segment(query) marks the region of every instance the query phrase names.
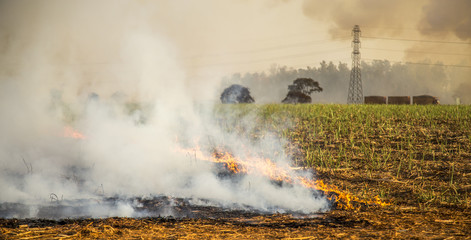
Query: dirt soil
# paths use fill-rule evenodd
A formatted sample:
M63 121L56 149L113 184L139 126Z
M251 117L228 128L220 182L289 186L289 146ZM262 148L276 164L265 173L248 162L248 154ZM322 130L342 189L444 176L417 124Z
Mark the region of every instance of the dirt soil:
M161 217L136 219L132 218L80 219L49 220L41 219L0 219L0 239L147 239L202 239L276 239L309 239L313 238L342 239L366 238L378 239L467 239L471 234L471 210L445 206L441 207L422 209L416 206L400 205L391 205L386 207L370 206L357 210L333 210L329 212L308 216L288 214L259 215L228 212L226 217L222 213L215 214L216 218L165 218Z
M339 186L343 189L348 189L361 199L359 192L366 189L375 192L387 185L395 191L390 192L391 199L388 206L368 205L361 203L354 203L356 209L344 210L333 204L334 209L328 212L308 215L298 214L269 214L248 210L227 210L214 207L191 206L185 199L172 199L177 206L175 217L119 218L89 219L63 219L59 220L39 219L0 219L0 239L223 239L316 239L320 238L331 239L354 239L358 238L375 239L471 239L471 209L467 206L445 203L424 204L417 201L411 192L411 183L388 179L371 179L351 171L318 169L317 176L330 184ZM141 200L144 209L158 214L159 206L168 201L167 197L158 197L151 200Z

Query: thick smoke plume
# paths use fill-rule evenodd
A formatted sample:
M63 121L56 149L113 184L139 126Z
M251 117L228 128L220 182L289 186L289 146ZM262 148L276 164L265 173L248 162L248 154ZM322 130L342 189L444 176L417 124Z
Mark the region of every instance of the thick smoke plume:
M397 34L401 32L400 28L409 28L411 21L416 21L420 15L420 9L427 0L409 1L405 0L391 1L359 0L348 1L340 0L329 1L328 4L321 0L305 0L303 6L303 13L310 18L323 20L331 25L331 30L332 36L344 36L351 32L352 27L356 24L362 27L371 27L375 33Z
M442 37L451 34L453 34L463 40L471 40L471 15L469 14L471 10L471 2L466 0L453 0L449 1L431 0L427 5L423 7L424 16L419 23L419 29L422 34Z
M412 30L418 30L421 34L434 36L442 39L451 35L458 37L463 40L468 40L471 36L471 19L469 12L471 9L471 3L466 0L452 0L448 1L434 0L427 0L409 1L405 0L391 1L358 0L348 1L339 0L331 1L327 4L325 2L317 0L305 0L303 6L303 11L306 16L330 22L332 32L347 32L352 29L353 24L357 24L366 28L369 34L385 34L399 36L403 34L408 34Z
M416 68L418 77L412 80L411 84L407 85L408 91L396 93L382 93L387 95L392 94L408 95L412 92L419 92L424 88L428 89L430 94L440 95L444 103L453 104L457 98L464 99L470 98L460 89L467 86L471 75L470 69L471 61L471 55L467 54L471 51L471 18L469 13L471 9L471 2L466 0L452 0L448 1L434 0L427 0L409 1L405 0L393 1L358 0L349 1L337 0L328 2L317 0L305 0L303 4L303 11L306 16L315 20L320 20L330 25L330 33L333 38L342 37L350 33L353 25L358 24L362 30L362 36L371 38L361 38L362 44L362 58L371 60L377 52L395 54L403 52L401 59L377 59L383 60L420 63L433 66L450 65L441 75L440 84L431 83L428 78L421 78L428 73L420 70L425 68L419 64ZM368 86L371 95L378 95L386 89L384 85L376 84L376 87ZM468 87L465 92L471 92ZM408 67L409 72L413 67ZM380 72L376 77L381 77ZM372 62L372 66L378 63ZM407 41L411 39L415 41Z
M185 148L194 148L199 144L206 146L224 145L236 155L242 156L247 152L271 152L267 148L283 149L284 141L269 136L255 143L218 128L211 115L211 108L200 96L217 96L214 81L203 82L204 90L197 84L189 80L179 58L179 48L165 33L165 21L179 21L179 16L155 16L154 10L174 5L166 1L159 4L146 1L50 1L2 1L0 9L0 112L0 131L2 135L0 142L0 202L12 202L36 205L49 202L51 196L56 196L55 200L97 199L114 196L123 197L163 195L198 199L203 198L224 206L249 206L260 210L313 212L327 209L326 199L314 198L311 191L301 187L281 187L273 185L268 179L257 176L247 176L235 184L217 177L212 163L194 159L191 151L180 151ZM82 207L84 214L95 216L135 216L131 205L125 204L110 207L94 204ZM288 164L287 156L283 153L273 160L284 166ZM26 216L33 217L38 213L32 208ZM246 119L246 128L251 129L253 121Z

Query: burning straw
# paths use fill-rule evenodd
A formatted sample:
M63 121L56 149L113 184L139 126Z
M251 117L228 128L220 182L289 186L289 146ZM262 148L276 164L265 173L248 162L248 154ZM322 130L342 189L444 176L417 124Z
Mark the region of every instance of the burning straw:
M268 158L251 156L250 155L244 158L237 157L227 151L220 151L216 149L209 155L204 153L200 147L189 149L180 148L176 151L185 152L191 152L197 160L208 161L216 163L222 163L225 169L232 175L239 175L250 174L261 175L267 177L272 181L280 185L286 184L290 185L294 184L299 185L314 191L320 191L329 199L333 206L340 209L351 210L359 209L363 206L386 206L390 204L383 201L377 196L372 199L362 199L350 193L341 190L336 186L326 184L321 180L314 180L310 177L305 176L306 174L296 172L295 168L289 167L285 168L277 164Z

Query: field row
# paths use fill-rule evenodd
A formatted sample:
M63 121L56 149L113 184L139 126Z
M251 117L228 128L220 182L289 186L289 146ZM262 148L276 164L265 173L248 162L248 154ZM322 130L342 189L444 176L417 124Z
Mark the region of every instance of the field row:
M449 205L469 207L471 200L471 113L471 106L460 106L430 105L426 106L344 105L314 105L310 104L288 105L223 105L216 108L216 114L222 126L228 131L234 131L246 134L255 140L262 138L270 132L289 140L285 147L295 165L316 169L319 175L326 177L325 181L360 195L373 196L378 195L382 198L399 203L415 203L425 207L432 205Z

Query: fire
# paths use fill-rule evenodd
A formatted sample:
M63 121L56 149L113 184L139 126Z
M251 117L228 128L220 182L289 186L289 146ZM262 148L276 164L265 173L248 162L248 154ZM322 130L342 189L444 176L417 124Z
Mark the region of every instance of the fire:
M306 188L324 192L329 200L337 202L337 207L343 209L349 210L359 208L354 206L364 204L369 205L386 206L390 204L384 202L376 195L373 200L361 199L349 193L341 191L338 187L325 184L322 180L313 180L303 176L300 176L294 172L293 168L288 167L284 168L267 158L251 156L247 156L243 159L237 157L226 151L215 151L212 155L208 156L198 147L191 149L177 149L177 151L193 153L195 158L201 160L219 163L224 163L227 170L233 173L257 174L265 176L274 181L292 184L298 184L303 186Z
M238 163L238 162L230 153L226 152L221 153L215 152L214 152L211 159L212 159L212 161L221 163L225 163L226 168L230 171L234 173L243 173L247 172L247 169L242 165Z
M199 159L215 162L221 163L225 163L226 166L231 172L236 173L256 174L260 175L267 176L272 180L276 181L280 181L290 183L294 183L292 178L287 170L278 166L274 162L267 158L263 158L252 156L246 156L244 160L238 157L233 156L232 154L226 151L221 153L217 151L215 151L210 158L201 158ZM197 149L200 153L196 154L199 156L205 156L198 147Z
M63 135L64 137L78 139L85 139L85 136L76 130L69 126L65 126L64 128Z

